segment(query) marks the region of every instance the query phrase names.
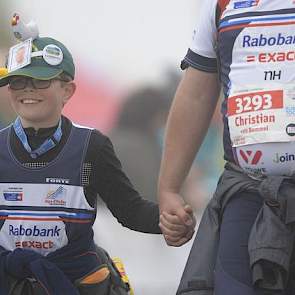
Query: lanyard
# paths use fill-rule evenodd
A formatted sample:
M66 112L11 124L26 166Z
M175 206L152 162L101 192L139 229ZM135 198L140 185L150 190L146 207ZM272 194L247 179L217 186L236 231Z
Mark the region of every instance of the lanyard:
M60 118L58 126L57 128L52 136L44 141L41 145L41 146L34 150L32 150L29 144L27 136L23 128L19 117L18 116L13 125L14 130L17 136L21 142L23 146L30 155L34 159L41 155L45 153L56 146L60 141L62 136L61 122Z

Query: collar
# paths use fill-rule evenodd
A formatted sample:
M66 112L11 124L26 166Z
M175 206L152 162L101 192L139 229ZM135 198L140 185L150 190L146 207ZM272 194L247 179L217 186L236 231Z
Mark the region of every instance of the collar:
M57 127L47 128L42 128L36 132L33 128L30 127L25 129L29 132L28 134L33 131L36 135L41 133L45 137L44 133L47 133L50 137L45 140L37 149L33 150L29 144L28 140L27 135L21 123L21 121L19 117L17 117L13 125L14 130L17 136L21 142L26 151L29 153L32 158L37 158L37 157L42 155L53 148L60 142L62 135L62 131L61 124L62 120L60 119L58 124ZM55 132L50 136L50 134L48 134L50 128L52 133L52 128L56 128Z

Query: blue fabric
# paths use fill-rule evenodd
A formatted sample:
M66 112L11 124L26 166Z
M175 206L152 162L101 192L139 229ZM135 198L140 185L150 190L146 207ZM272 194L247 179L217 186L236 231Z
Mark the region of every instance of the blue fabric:
M253 192L239 192L228 204L223 214L220 232L220 240L216 267L215 272L215 295L225 295L264 295L268 294L277 295L287 295L286 291L268 291L260 289L254 289L252 281L252 272L250 268L248 245L248 240L252 226L263 203L263 199Z
M54 175L54 178L65 179L70 180L62 185L69 185L82 186L81 182L82 176L81 178L82 165L88 145L91 130L84 128L80 128L72 126L68 139L58 156L47 165L39 169L27 168L17 161L13 155L13 153L9 144L12 130L11 125L9 127L0 131L0 154L1 158L0 173L0 182L3 183L45 183L45 179L50 175Z
M0 254L0 295L8 295L9 289L7 282L7 276L10 275L20 279L31 277L35 278L47 292L50 295L78 295L79 293L72 283L77 279L80 278L99 266L101 262L95 251L94 243L89 244L88 240L84 239L60 249L52 253L45 257L31 250L18 248L13 251L2 251Z
M77 279L82 277L98 267L101 263L95 251L92 226L95 216L95 210L86 210L79 209L78 213L90 214L94 217L88 223L78 224L65 222L69 244L45 256L40 255L36 252L26 249L16 249L12 251L7 251L0 247L0 295L7 295L9 291L8 278L12 276L21 279L29 277L35 278L46 291L50 295L72 295L79 294L73 283ZM38 169L31 169L22 167L18 162L12 159L10 148L7 144L9 141L9 134L11 127L0 131L1 161L0 170L0 183L44 183L47 177L54 175L55 178L69 180L63 186L70 185L81 186L81 178L82 165L91 131L87 129L73 127L66 144L63 149L55 160L45 167ZM77 210L72 208L65 208L70 212L77 213ZM6 210L16 208L10 205L9 208L1 208ZM53 213L52 208L43 207ZM32 206L39 213L39 208ZM29 209L20 207L17 209ZM4 224L0 222L0 228Z
M215 286L216 286L214 295L246 295L254 295L256 294L252 287L249 286L239 281L232 276L224 270L219 258L218 257L216 264L216 275ZM264 294L262 293L257 293L257 295L260 294Z

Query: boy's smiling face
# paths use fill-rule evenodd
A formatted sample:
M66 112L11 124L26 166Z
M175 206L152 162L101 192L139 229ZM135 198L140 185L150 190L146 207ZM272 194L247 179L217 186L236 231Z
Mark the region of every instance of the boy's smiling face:
M63 107L75 92L75 84L72 82L61 82L63 81L53 79L49 87L45 89L35 89L30 81L28 81L27 86L21 90L14 90L9 87L10 96L10 100L13 108L20 118L24 128L31 127L35 128L35 129L51 127L57 125L61 115Z

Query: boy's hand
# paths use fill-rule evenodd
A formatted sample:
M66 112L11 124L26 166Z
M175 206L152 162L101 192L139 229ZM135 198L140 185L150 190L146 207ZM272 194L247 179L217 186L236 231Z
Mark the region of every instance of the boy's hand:
M190 227L195 226L195 222L192 209L191 206L185 204L184 200L183 199L179 194L171 192L163 192L159 193L159 201L160 213L165 212L171 215L176 215L181 223L181 224L186 225Z
M192 237L194 233L194 230L196 223L195 217L194 217L192 208L188 205L184 205L184 209L190 216L192 221L193 222L189 225L184 224L178 216L174 214L168 214L167 212L163 212L160 216L160 221L159 225L161 229L167 244L171 246L179 247L189 241Z

